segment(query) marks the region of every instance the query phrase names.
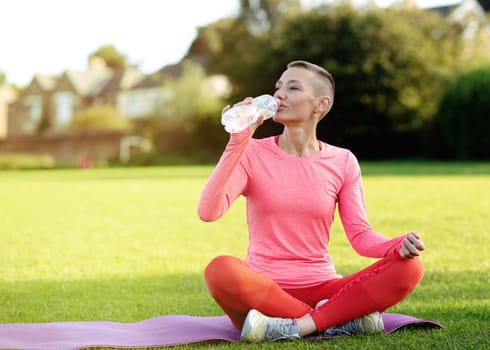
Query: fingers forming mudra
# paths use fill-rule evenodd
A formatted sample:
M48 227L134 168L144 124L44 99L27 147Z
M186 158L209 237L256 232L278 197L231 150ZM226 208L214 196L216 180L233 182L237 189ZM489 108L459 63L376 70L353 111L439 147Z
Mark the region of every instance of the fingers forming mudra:
M407 259L411 259L419 256L422 251L425 250L425 246L421 239L419 234L415 232L411 232L403 239L401 248L399 253L401 257Z

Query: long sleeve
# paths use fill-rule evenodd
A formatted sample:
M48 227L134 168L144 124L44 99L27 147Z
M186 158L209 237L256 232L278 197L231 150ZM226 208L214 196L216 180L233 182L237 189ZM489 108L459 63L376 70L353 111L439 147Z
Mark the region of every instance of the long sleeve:
M328 249L331 228L337 204L347 236L354 249L363 256L382 257L398 250L401 238L390 239L374 232L368 223L366 211L359 164L353 154L348 150L323 143L320 152L308 157L296 157L285 152L277 145L278 136L261 139L253 139L249 130L232 135L219 161L202 190L198 208L199 217L204 221L215 221L225 214L235 200L242 194L246 199L246 209L249 239L246 262L250 268L271 278L284 288L301 288L316 285L330 279L339 277Z
M365 200L364 192L359 164L353 155L349 152L349 156L346 161L345 172L345 181L339 195L339 213L346 233L349 241L356 252L363 256L377 258L383 257L399 251L404 236L402 236L391 239L375 232L370 225L368 221Z
M247 182L247 176L245 172L239 165L241 159L246 150L251 138L252 134L248 128L239 133L232 133L223 153L218 163L208 179L206 184L201 194L198 206L198 214L201 220L208 222L217 220L227 212L231 205L242 192Z

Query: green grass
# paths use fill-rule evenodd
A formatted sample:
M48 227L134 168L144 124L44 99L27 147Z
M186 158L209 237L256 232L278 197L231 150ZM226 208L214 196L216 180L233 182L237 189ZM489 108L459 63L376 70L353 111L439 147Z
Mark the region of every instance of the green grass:
M221 311L208 294L202 276L202 272L209 259L220 254L245 255L247 240L243 199L239 200L225 217L214 223L201 223L197 217L196 206L201 189L212 168L203 166L116 169L15 171L0 172L0 323L20 323L101 320L131 322L165 314L220 315ZM490 349L490 163L465 163L367 162L362 165L370 221L377 231L392 237L411 230L421 231L427 249L423 256L426 272L424 279L413 294L389 311L440 321L446 327L441 330L414 330L398 332L388 336L358 336L319 342L311 341L259 345L263 349L339 349L352 348L375 349ZM357 257L348 244L337 219L332 234L331 250L340 273L347 274L368 264L373 260ZM223 349L254 348L258 345L226 344L182 346L178 348L212 348Z

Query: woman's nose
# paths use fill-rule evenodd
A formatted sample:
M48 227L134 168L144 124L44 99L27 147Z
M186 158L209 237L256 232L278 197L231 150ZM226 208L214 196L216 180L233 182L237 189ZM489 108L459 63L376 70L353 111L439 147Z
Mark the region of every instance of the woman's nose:
M278 89L274 92L273 96L277 98L282 100L284 97L284 96L281 89Z

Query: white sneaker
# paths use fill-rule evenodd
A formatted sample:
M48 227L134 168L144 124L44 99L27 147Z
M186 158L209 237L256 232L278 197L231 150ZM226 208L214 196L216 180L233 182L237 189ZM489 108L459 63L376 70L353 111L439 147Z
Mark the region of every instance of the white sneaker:
M320 334L323 336L347 336L355 334L363 333L367 334L372 333L377 333L384 332L384 324L380 312L375 312L368 315L334 326L327 329Z
M248 314L243 325L240 340L246 342L274 341L285 340L295 340L300 339L300 329L295 323L293 319L287 318L281 318L269 317L252 308Z

